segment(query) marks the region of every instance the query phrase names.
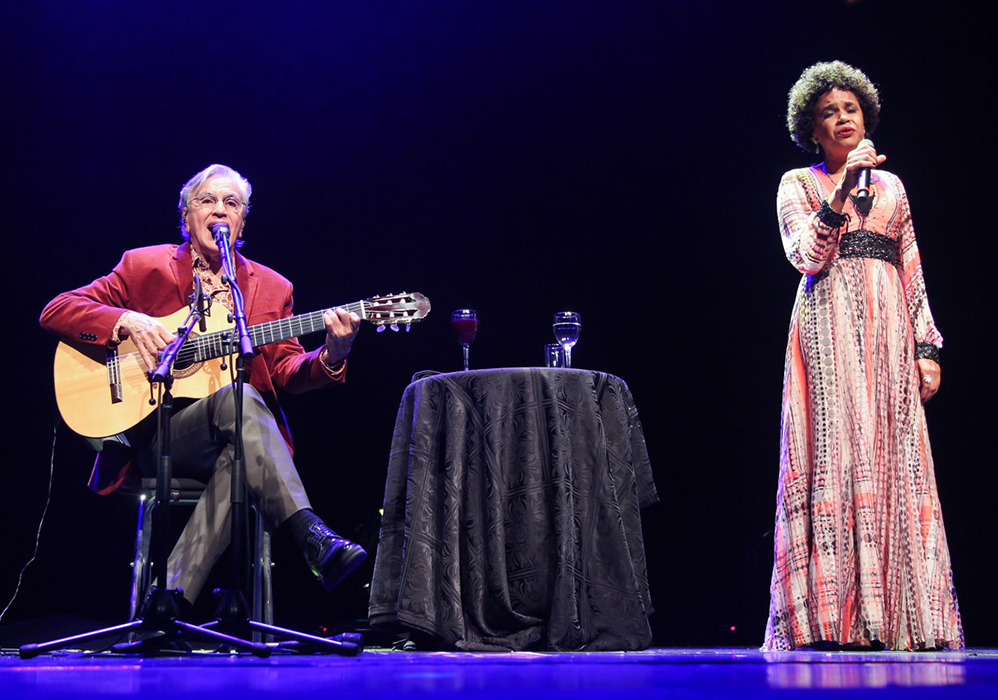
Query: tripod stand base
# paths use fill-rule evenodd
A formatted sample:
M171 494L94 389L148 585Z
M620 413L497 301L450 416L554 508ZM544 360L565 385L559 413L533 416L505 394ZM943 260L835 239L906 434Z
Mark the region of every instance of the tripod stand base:
M216 610L217 619L213 622L205 624L200 628L211 631L218 629L242 635L250 635L254 632L260 632L289 641L277 645L282 649L307 653L326 653L347 656L358 656L363 650L359 635L341 635L339 639L330 639L255 621L250 618L245 597L240 590L216 590L217 605Z
M261 658L269 656L272 650L265 644L255 643L178 620L182 593L179 589L167 590L152 588L147 595L142 608L142 617L131 622L43 643L22 645L19 649L21 659L29 659L50 651L70 648L103 637L133 632L162 633L158 636L132 644L121 645L118 649L134 653L152 654L162 651L166 645L189 638L198 638L252 653Z

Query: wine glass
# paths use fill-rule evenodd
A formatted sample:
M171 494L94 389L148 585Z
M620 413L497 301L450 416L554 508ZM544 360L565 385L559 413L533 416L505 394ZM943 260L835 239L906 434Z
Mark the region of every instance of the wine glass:
M476 311L472 309L459 309L452 312L451 317L451 325L457 334L458 340L463 349L464 371L469 370L469 347L474 340L476 335L478 324L478 320Z
M567 311L555 313L553 319L553 330L555 338L560 345L564 348L565 356L565 368L571 368L571 350L578 340L581 332L581 320L580 315L576 312Z

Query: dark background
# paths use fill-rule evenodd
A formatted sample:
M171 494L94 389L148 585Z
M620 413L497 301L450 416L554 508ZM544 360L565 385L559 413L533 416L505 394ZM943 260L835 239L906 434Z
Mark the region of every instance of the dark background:
M516 1L149 3L106 1L5 3L0 19L4 83L2 170L4 275L8 292L0 601L5 605L32 550L46 495L56 412L50 375L55 340L38 329L37 316L48 299L110 270L125 248L178 240L176 194L188 177L211 162L229 163L249 178L255 189L243 252L294 279L298 312L403 289L422 291L433 300L434 314L408 334L361 332L353 350L347 387L286 399L301 469L317 511L341 531L373 545L396 406L414 370L458 370L460 352L447 322L450 309L472 306L482 320L471 363L478 368L540 364L554 310L580 311L584 327L575 365L615 373L627 381L639 405L662 503L644 511L657 645L760 644L767 614L783 359L789 315L799 274L784 259L773 206L780 174L812 160L789 141L784 125L786 91L807 64L838 58L862 67L881 88L884 112L875 143L909 190L933 312L946 340L942 391L926 408L968 645L998 645L995 586L994 354L990 264L994 259L992 51L982 18L954 3L818 0L744 2ZM53 491L38 553L3 624L66 614L119 623L125 616L134 503L125 497L97 497L84 487L92 456L77 438L61 427L55 449ZM277 540L277 622L309 627L364 613L361 575L328 597L310 579L289 541Z

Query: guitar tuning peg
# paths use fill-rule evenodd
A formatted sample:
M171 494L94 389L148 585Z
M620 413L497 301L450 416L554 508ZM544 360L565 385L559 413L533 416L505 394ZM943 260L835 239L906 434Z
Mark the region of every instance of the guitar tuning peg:
M405 326L405 330L407 333L411 331L411 323L406 323Z
M375 328L377 333L381 333L385 331L386 327L383 325L379 325Z
M393 323L389 326L393 332L398 332L399 328L398 324L394 323Z

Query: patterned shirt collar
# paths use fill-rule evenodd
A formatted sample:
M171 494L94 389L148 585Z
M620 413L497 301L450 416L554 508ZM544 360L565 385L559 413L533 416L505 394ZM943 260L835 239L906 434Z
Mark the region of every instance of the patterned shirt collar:
M231 291L228 285L214 282L212 278L210 267L207 261L196 251L192 247L191 251L193 270L193 274L201 278L202 286L204 293L211 298L213 302L218 302L222 304L231 312L233 311L233 305Z

